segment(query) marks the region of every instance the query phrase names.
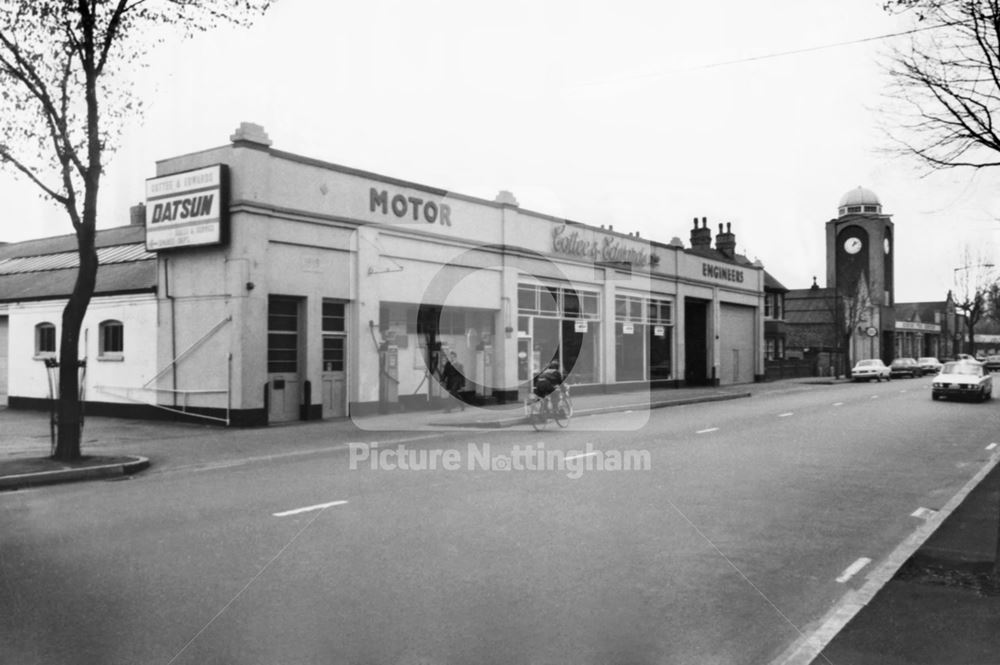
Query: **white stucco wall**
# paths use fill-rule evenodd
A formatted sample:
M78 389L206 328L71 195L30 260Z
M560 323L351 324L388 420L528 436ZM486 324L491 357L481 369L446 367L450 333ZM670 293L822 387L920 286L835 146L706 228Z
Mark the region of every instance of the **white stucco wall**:
M124 388L139 388L156 374L157 304L154 294L94 297L84 319L79 356L87 360L83 394L88 401L127 403L129 399ZM50 393L44 360L35 356L35 326L43 321L56 325L57 353L61 327L61 316L65 301L59 300L10 304L9 309L9 396L14 397L47 398ZM123 353L120 361L99 358L99 323L111 319L123 322Z

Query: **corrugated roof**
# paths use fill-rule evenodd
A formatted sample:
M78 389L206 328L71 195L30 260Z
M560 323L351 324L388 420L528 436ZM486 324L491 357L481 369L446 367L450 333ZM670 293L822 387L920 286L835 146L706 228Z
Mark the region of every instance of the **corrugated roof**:
M5 275L75 268L79 265L79 256L76 251L30 256L22 256L0 259L0 275ZM147 252L143 244L131 244L97 248L99 264L104 265L154 259L156 254Z
M39 256L64 252L75 252L77 248L77 241L74 234L57 236L0 245L0 260L15 257ZM94 244L98 248L130 244L141 244L145 242L145 228L141 224L98 230Z
M67 297L71 294L78 272L76 268L69 268L49 271L0 275L0 302L9 302L63 298ZM157 273L155 260L142 260L98 266L95 295L144 292L151 292L155 290Z

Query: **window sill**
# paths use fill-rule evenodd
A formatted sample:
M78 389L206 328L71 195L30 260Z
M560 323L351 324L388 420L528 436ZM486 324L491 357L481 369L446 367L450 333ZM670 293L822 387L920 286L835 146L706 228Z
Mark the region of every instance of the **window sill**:
M41 354L36 354L33 356L33 360L38 361L44 361L53 359L57 358L55 353L43 353Z
M99 363L100 362L124 362L124 355L113 355L109 354L107 355L99 355L97 359Z

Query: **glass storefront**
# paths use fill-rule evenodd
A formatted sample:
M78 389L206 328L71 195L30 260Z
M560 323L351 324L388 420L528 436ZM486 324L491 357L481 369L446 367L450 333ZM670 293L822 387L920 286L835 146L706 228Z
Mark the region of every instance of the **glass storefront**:
M570 384L599 383L599 324L600 318L599 295L597 291L587 291L565 286L549 285L519 284L518 289L518 380L528 382L552 360L559 362Z
M653 299L635 295L617 295L615 302L615 322L616 381L635 381L672 379L672 302L665 300Z

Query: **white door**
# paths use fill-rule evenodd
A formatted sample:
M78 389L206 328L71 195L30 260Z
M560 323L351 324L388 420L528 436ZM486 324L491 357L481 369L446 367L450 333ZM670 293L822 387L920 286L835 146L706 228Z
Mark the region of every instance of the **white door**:
M332 300L325 300L322 304L322 320L321 324L322 340L322 370L321 374L322 392L322 417L327 419L347 416L346 399L346 362L347 354L346 317L346 303Z
M268 375L268 422L281 422L301 419L301 358L300 319L301 299L278 296L270 296L268 308L268 342L267 353Z

